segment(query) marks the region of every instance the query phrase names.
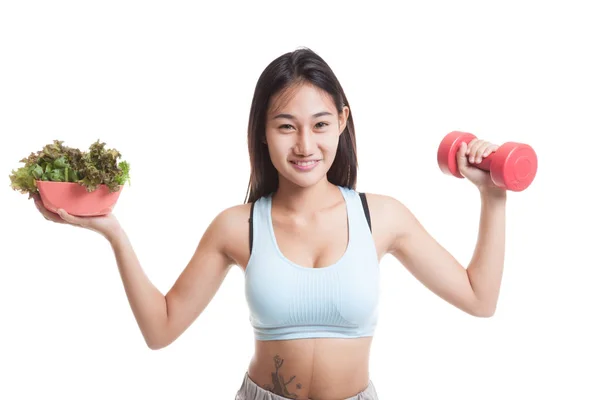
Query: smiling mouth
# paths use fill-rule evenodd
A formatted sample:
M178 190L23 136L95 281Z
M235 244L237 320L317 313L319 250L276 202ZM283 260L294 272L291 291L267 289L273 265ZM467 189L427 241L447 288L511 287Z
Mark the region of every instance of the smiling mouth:
M314 170L320 162L322 160L312 160L308 161L296 160L291 160L290 162L294 167L297 171L308 172Z
M302 161L293 161L292 159L291 163L293 163L293 164L305 167L306 166L310 166L315 164L321 160Z

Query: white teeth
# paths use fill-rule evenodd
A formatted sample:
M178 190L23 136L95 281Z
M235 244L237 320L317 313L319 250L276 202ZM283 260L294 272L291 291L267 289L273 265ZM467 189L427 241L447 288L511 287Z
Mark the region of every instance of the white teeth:
M307 162L294 162L298 165L303 166L308 166L316 163L316 161L309 161Z

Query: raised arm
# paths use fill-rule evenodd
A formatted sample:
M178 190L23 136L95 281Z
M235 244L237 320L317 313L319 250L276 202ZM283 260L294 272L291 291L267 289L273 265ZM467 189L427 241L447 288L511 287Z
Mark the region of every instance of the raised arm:
M379 219L381 226L379 230L385 232L386 251L396 257L415 277L436 294L451 304L472 315L480 317L490 317L494 315L498 299L503 271L505 250L505 238L506 190L496 186L488 172L477 168L476 164L481 163L488 155L497 150L498 146L481 139L474 139L467 144L463 142L455 155L459 172L478 189L481 199L481 206L479 230L476 246L470 264L465 268L427 232L412 213L400 202L388 196L379 196L374 199L379 203Z
M504 235L505 219L505 196L497 193L492 194L482 193L481 217L478 238L475 250L469 265L465 268L442 246L431 236L408 208L399 201L389 196L369 195L368 201L378 205L371 208L374 210L373 222L380 224L379 229L386 233L386 252L391 254L401 262L422 284L444 300L471 315L479 317L491 317L495 312L498 299L504 260L505 239Z

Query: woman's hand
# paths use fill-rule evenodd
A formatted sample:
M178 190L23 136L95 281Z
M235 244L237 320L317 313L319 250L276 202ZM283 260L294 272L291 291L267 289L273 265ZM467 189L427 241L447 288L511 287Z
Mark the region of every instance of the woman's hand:
M85 217L79 217L73 216L59 209L59 213L52 212L44 207L44 206L38 193L33 196L37 210L44 216L44 218L55 223L68 224L91 230L96 232L108 239L121 228L117 218L111 213L103 216Z
M505 192L505 189L500 188L495 185L492 180L489 172L475 167L486 157L497 150L499 146L480 139L473 139L468 145L463 142L459 148L457 155L457 162L460 173L467 179L473 183L480 191L487 191L489 190L501 192Z

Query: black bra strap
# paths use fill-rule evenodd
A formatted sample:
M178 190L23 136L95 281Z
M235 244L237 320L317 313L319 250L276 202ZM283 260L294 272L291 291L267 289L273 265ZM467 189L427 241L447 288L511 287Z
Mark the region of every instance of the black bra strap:
M255 202L252 202L251 206L250 215L249 220L248 218L249 224L249 238L250 254L252 250L253 234L253 213Z
M359 193L363 207L364 212L369 226L369 229L372 231L371 225L370 214L367 201L366 196L364 192L359 192Z

